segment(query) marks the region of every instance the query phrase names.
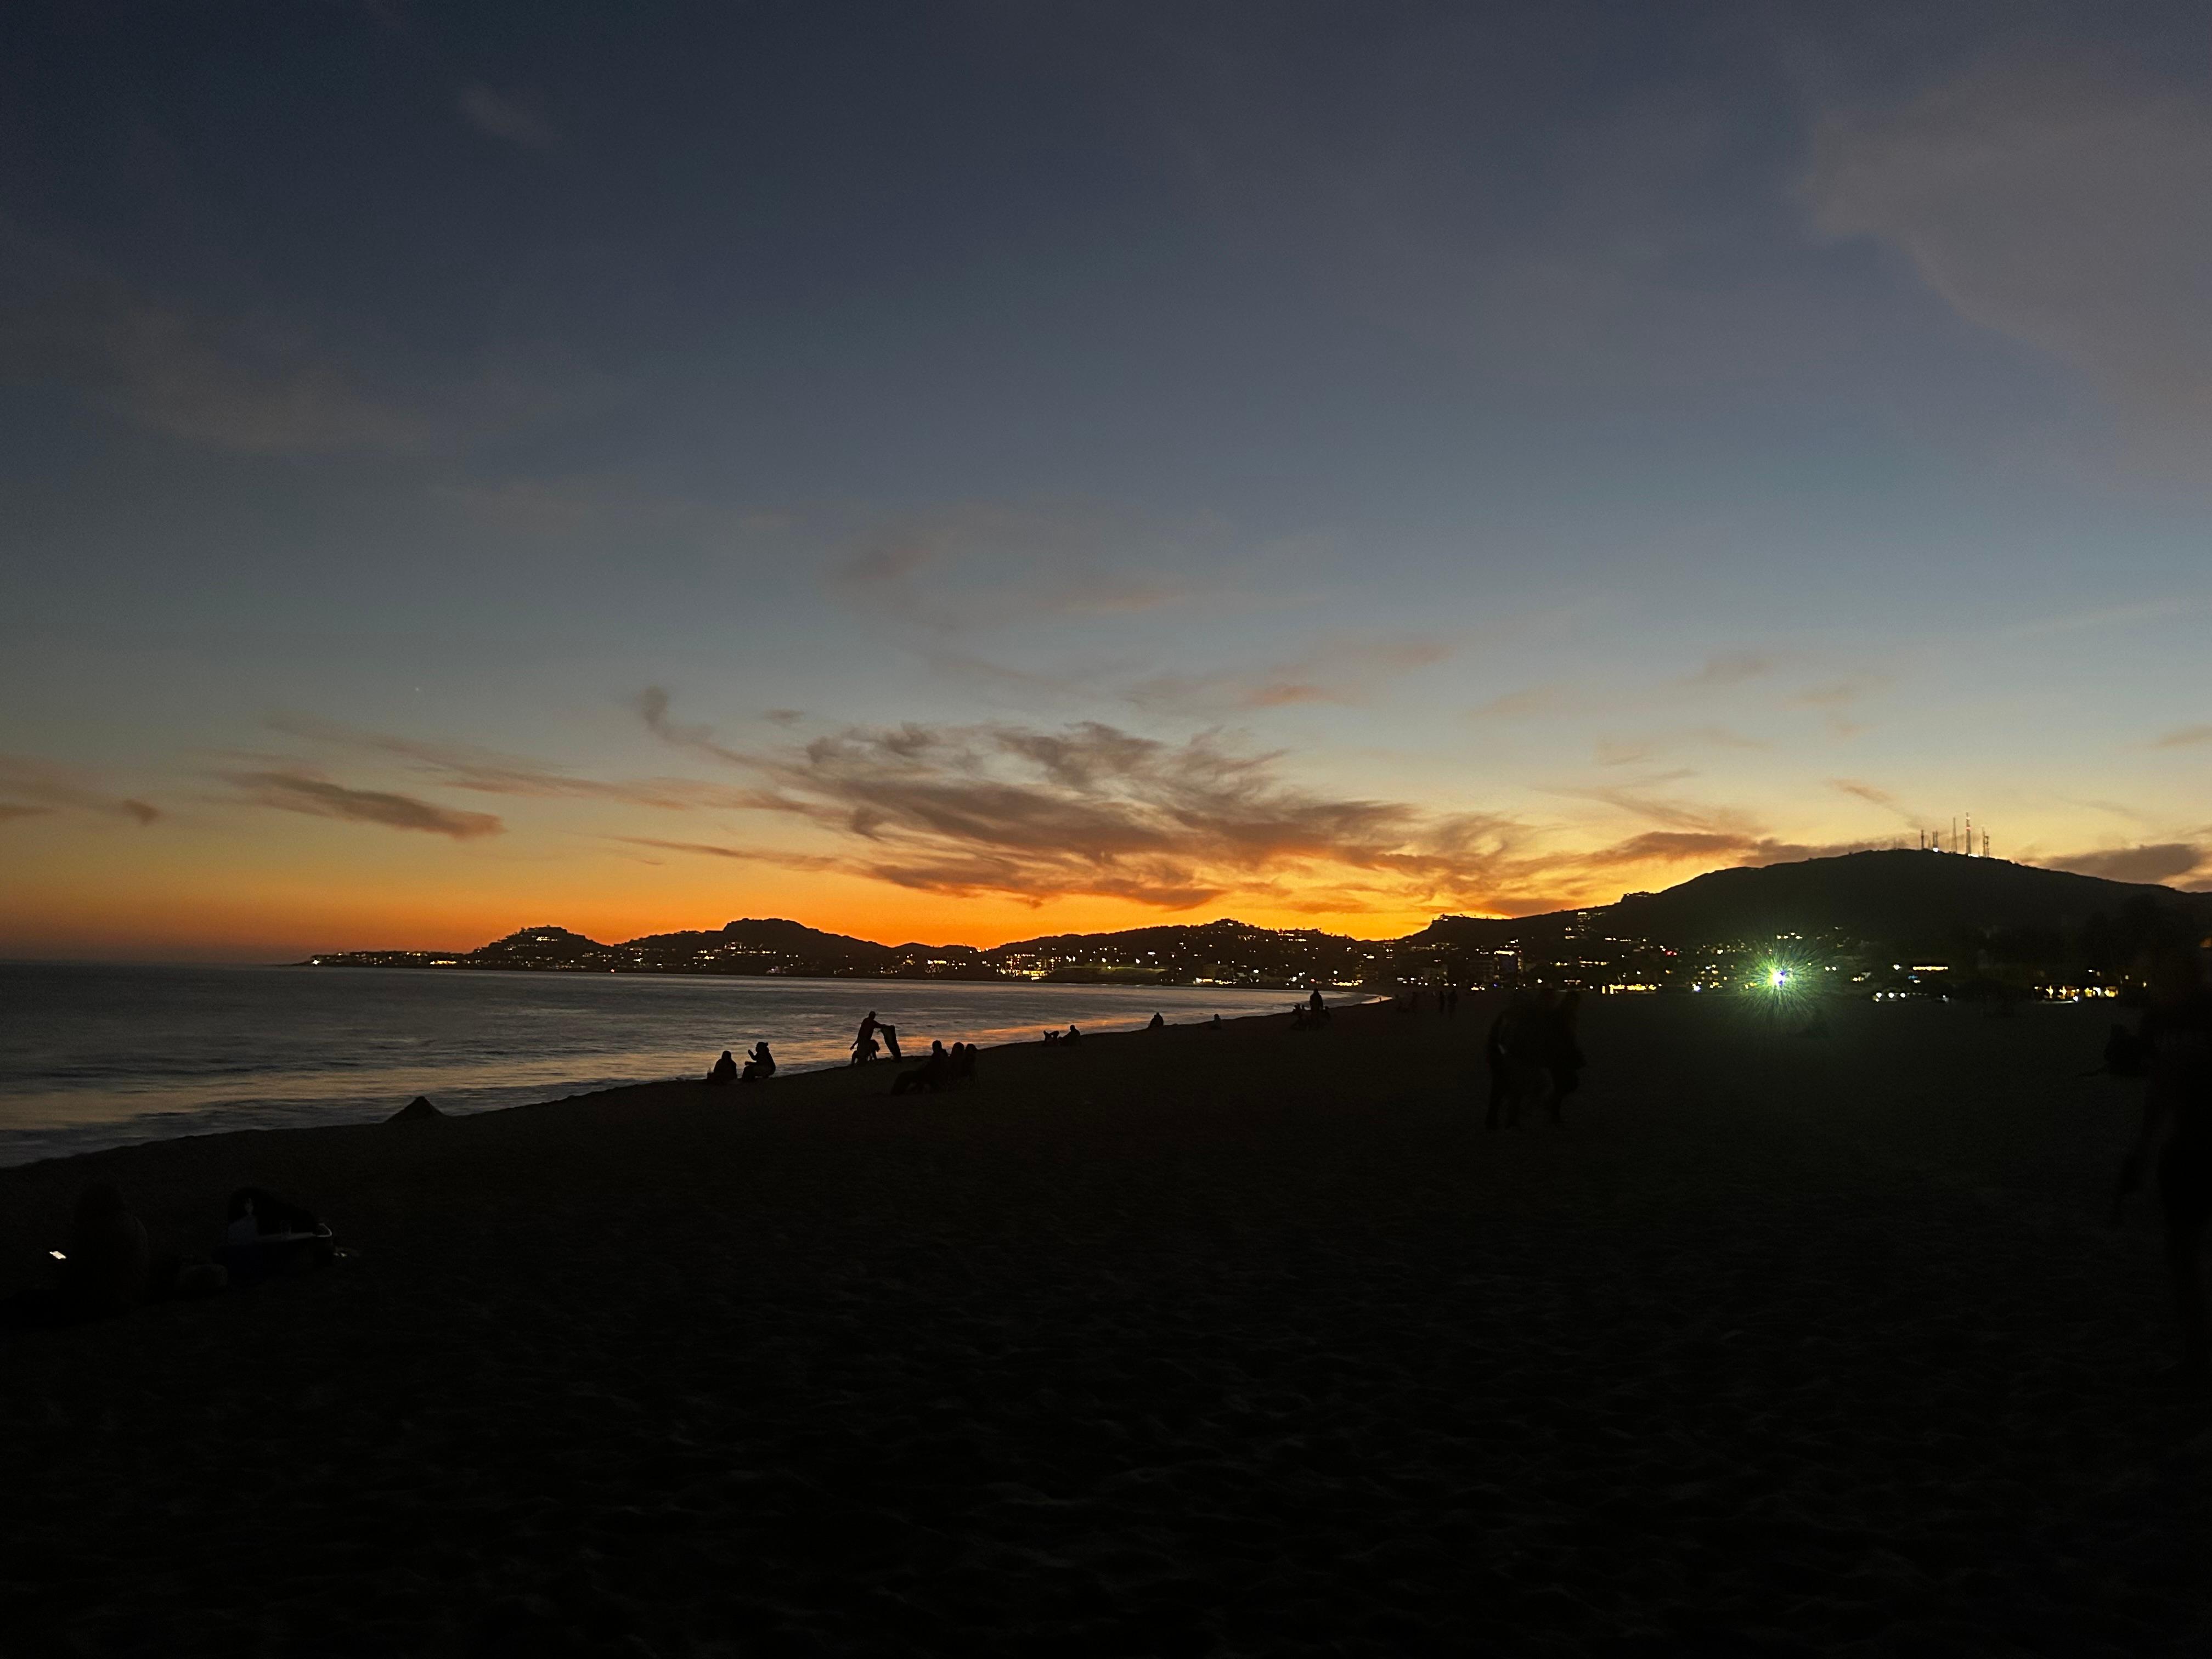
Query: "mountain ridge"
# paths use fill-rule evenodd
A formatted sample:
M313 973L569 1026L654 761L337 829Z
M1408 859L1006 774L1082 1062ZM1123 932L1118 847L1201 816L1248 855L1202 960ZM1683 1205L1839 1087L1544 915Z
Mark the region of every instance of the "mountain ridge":
M2107 963L2151 941L2212 932L2212 894L2106 878L1986 858L1899 849L1709 872L1656 893L1628 893L1611 904L1517 917L1441 916L1400 939L1365 940L1316 929L1270 929L1224 917L1203 923L1166 923L1104 933L1045 934L987 947L883 943L812 928L789 918L738 918L717 929L674 930L608 944L552 924L526 927L470 952L358 951L319 954L311 965L422 966L841 976L1119 979L1296 984L1419 977L1479 981L1510 955L1516 975L1571 962L1581 969L1602 966L1632 944L1706 947L1746 939L1820 935L1988 962Z

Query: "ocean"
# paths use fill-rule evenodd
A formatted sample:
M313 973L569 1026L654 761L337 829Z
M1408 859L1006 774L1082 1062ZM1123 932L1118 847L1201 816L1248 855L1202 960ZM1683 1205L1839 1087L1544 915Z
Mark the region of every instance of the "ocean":
M1142 1026L1157 1010L1173 1024L1279 1011L1297 999L1291 991L902 980L825 980L379 969L0 964L0 1165L182 1134L379 1120L422 1093L447 1112L478 1112L635 1082L702 1074L724 1048L738 1055L764 1037L785 1071L845 1063L858 1022L872 1008L896 1028L902 1049L926 1054L932 1039L995 1043L1036 1038L1046 1025L1104 1031Z

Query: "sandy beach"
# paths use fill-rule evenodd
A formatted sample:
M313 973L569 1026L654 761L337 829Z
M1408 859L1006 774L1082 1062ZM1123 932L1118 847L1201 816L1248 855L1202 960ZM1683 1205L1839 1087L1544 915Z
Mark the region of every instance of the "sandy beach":
M2104 1028L2087 1010L1851 1006L1809 1038L1723 999L1600 1000L1585 1011L1589 1075L1563 1127L1480 1128L1481 1001L1450 1018L1373 1006L1300 1033L1281 1018L989 1050L973 1089L889 1099L890 1066L782 1079L759 1091L660 1084L447 1121L209 1136L0 1170L0 1291L33 1281L87 1181L114 1181L162 1247L205 1255L234 1185L261 1183L325 1214L357 1263L66 1331L0 1336L5 1654L495 1654L1770 1652L2149 1654L2212 1647L2212 1410L2155 1378L2172 1350L2148 1207L2107 1231L2100 1212L2136 1108L2127 1087L2087 1079Z

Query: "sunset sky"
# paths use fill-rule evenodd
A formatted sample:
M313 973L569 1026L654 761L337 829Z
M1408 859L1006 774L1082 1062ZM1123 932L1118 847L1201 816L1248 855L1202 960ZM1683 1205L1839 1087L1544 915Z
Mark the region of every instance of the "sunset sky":
M257 960L351 947L461 947L543 921L608 938L772 915L888 941L969 942L1215 916L1388 936L1446 911L1527 912L1662 886L1717 866L1893 842L1970 813L2001 855L2134 878L2211 886L2212 40L2201 5L629 4L15 3L0 24L0 956Z

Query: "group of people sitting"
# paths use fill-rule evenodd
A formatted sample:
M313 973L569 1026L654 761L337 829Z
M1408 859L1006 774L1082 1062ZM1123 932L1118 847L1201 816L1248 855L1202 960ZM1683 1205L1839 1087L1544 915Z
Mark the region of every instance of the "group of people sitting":
M1304 1004L1293 1005L1291 1030L1318 1029L1328 1024L1331 1015L1319 989L1316 988Z
M763 1081L775 1074L776 1064L767 1042L763 1039L749 1050L747 1059L741 1070L730 1051L725 1049L707 1074L706 1083L715 1085Z
M1079 1042L1081 1036L1079 1030L1072 1023L1065 1033L1054 1030L1046 1030L1042 1034L1042 1040L1045 1046L1073 1046Z
M55 1267L50 1284L18 1293L0 1304L0 1325L53 1328L111 1316L143 1303L210 1294L231 1285L246 1285L304 1267L325 1266L345 1254L335 1245L331 1228L313 1212L256 1187L240 1188L229 1196L226 1224L210 1261L190 1261L176 1254L155 1252L143 1221L130 1211L117 1187L100 1182L85 1187L76 1203L63 1248L48 1251Z
M939 1041L933 1041L930 1053L918 1067L900 1073L894 1080L891 1091L894 1096L924 1091L933 1091L975 1080L977 1053L976 1046L957 1041L949 1051Z

